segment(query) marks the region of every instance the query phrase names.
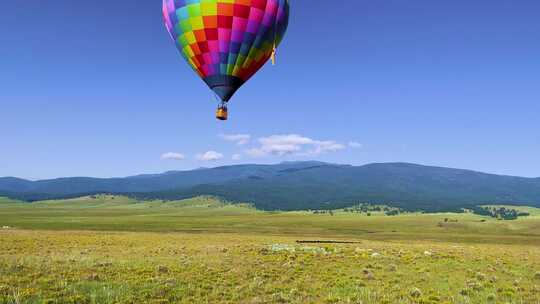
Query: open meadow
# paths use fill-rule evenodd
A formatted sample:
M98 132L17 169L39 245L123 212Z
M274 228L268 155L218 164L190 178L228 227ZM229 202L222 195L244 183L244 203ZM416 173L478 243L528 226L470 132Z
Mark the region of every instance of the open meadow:
M531 215L510 222L471 214L406 214L390 217L375 212L370 216L337 211L332 215L307 212L265 212L256 210L245 204L229 204L207 197L174 202L140 202L124 197L103 195L70 200L41 202L30 204L0 198L0 303L540 303L540 213L538 209L526 208ZM347 243L310 243L304 241L343 241Z

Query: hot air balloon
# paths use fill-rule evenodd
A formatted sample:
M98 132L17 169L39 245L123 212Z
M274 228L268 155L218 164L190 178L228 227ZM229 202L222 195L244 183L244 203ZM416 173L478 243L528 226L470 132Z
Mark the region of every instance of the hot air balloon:
M220 100L216 116L219 120L227 120L227 104L236 91L254 75L270 58L274 64L276 50L283 38L288 25L289 13L289 7L288 0L163 0L163 13L166 27L181 54L193 69L215 93Z

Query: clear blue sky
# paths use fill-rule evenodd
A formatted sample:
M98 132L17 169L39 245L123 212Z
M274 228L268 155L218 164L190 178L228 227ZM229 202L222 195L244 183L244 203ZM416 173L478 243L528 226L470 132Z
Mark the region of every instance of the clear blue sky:
M34 179L64 176L117 176L240 163L273 163L281 161L314 159L333 162L357 164L400 161L471 169L495 173L540 177L540 0L462 0L444 1L422 0L343 0L291 0L291 26L279 52L277 67L265 66L234 98L231 105L231 120L226 123L216 121L213 116L216 104L210 91L179 56L163 25L160 0L28 1L0 1L0 174ZM251 139L242 145L222 139L221 135L249 134ZM161 159L168 152L183 154L184 160ZM180 158L175 154L169 154L167 158Z

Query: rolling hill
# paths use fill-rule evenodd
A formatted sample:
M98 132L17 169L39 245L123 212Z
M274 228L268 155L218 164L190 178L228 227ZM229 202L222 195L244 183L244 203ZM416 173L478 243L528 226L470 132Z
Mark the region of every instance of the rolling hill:
M79 177L37 181L31 181L9 177L0 179L0 195L29 201L56 198L66 198L89 194L102 193L125 194L138 198L175 200L203 195L215 195L234 201L252 202L257 208L268 210L291 210L340 208L363 202L391 205L409 210L442 211L451 211L465 207L483 204L516 204L540 207L540 178L528 178L496 175L466 170L426 166L404 163L385 163L360 166L341 165L318 162L287 162L274 165L242 165L200 169L188 171L175 171L158 174L105 179Z

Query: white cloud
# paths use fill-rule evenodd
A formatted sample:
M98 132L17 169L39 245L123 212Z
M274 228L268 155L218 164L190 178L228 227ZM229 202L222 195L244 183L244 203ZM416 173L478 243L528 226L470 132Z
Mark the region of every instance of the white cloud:
M345 146L334 141L324 141L316 140L296 134L290 134L286 135L275 135L267 137L259 138L260 147L248 150L246 153L251 156L256 157L261 157L271 155L281 156L290 155L306 156L307 155L317 155L344 149Z
M281 156L295 153L301 151L303 145L308 145L313 141L309 138L294 134L290 134L288 135L275 135L268 137L259 138L260 147L249 150L248 154L252 156L259 157L257 156L276 155Z
M314 148L308 151L309 154L314 155L322 154L330 152L334 152L345 149L345 145L338 143L334 141L315 141L314 144Z
M251 139L251 135L247 134L231 134L229 135L223 134L219 136L224 140L232 142L234 142L238 145L244 145L248 143Z
M199 154L197 155L197 159L203 161L216 161L221 159L225 156L224 155L218 152L214 151L209 151L203 154Z
M232 160L241 160L242 156L241 154L236 154L232 155Z
M164 153L161 157L162 160L181 160L185 159L185 156L183 154L174 152L167 152L169 153Z
M348 143L349 147L354 148L360 149L363 148L363 144L362 144L358 142L351 141Z

